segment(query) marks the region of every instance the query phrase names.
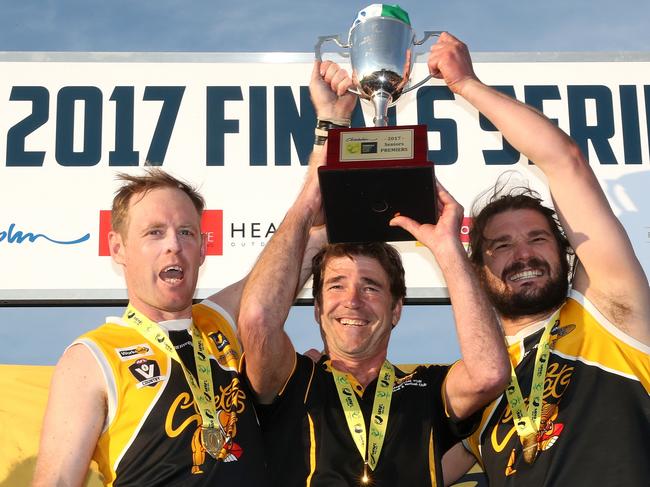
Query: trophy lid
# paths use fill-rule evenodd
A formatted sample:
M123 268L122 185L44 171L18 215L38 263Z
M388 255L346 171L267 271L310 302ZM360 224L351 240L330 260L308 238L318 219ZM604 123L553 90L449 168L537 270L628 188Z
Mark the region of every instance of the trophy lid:
M411 25L408 13L397 4L382 4L378 3L376 4L372 4L359 11L355 20L352 25L351 29L370 18L382 17L391 18L401 21L410 26Z

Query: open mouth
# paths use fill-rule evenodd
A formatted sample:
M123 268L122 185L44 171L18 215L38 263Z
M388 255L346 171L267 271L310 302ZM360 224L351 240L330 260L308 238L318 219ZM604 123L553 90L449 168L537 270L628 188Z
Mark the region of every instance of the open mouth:
M159 273L159 277L164 281L170 284L175 284L179 283L183 280L184 272L181 266L173 265L165 268Z

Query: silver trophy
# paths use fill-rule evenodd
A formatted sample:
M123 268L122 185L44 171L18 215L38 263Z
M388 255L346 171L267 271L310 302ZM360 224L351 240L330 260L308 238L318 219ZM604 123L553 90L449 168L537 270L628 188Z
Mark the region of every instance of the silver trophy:
M352 79L356 89L350 89L350 91L373 103L375 108L374 125L378 127L388 126L387 111L398 99L401 95L422 85L430 79L431 75L417 83L409 86L410 77L414 59L413 46L421 45L431 37L440 35L442 31L425 31L422 40L416 40L414 31L408 21L408 14L396 6L387 6L394 9L396 7L402 15L392 15L386 11L364 18L362 10L350 30L347 43L343 43L338 35L320 36L315 47L316 58L322 62L322 45L328 41L332 41L342 48L349 49Z
M342 43L338 35L320 36L315 48L316 58L322 61L321 49L324 43L331 40L346 51L340 53L346 57L349 53L354 88L349 89L363 99L371 101L375 108L374 127L334 128L328 131L328 143L324 166L317 168L329 242L365 242L414 240L413 236L401 228L389 226L390 219L398 214L408 216L422 223L433 223L437 222L434 165L428 160L427 125L388 126L387 110L401 95L424 84L431 76L409 87L409 82L415 56L413 47L442 32L426 31L421 41L416 39L407 13L397 5L373 4L360 11L349 32L347 43Z

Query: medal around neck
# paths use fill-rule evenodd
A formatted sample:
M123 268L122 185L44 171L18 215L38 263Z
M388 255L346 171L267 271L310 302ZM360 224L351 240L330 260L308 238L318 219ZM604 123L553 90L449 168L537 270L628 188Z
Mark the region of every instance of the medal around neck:
M405 215L423 223L437 222L434 165L428 159L428 130L426 125L388 126L388 110L401 96L425 83L431 76L409 87L415 53L413 48L441 32L428 30L421 40L416 40L407 12L397 5L373 4L360 11L349 32L347 43L342 42L338 35L320 36L315 48L316 58L322 61L322 47L325 42L331 41L341 48L348 49L354 87L350 91L374 106L374 128L333 128L328 131L327 163L318 170L329 242L377 242L414 240L413 236L400 227L391 227L387 224L394 216ZM347 53L339 53L342 57L347 58Z
M193 398L201 416L202 422L200 435L201 443L210 456L218 460L219 453L227 439L218 426L215 426L216 410L209 353L199 330L192 324L189 329L192 339L194 358L197 369L197 379L192 375L178 355L174 345L158 324L147 317L129 304L122 318L127 325L134 329L161 351L178 363L182 370L192 393Z
M541 422L541 414L543 402L544 382L550 355L550 341L552 330L559 325L560 310L557 310L549 319L540 338L537 348L533 370L533 374L527 409L525 404L514 367L511 363L511 381L504 393L511 409L513 422L522 446L522 454L526 463L531 464L535 461L539 450L538 436Z
M531 464L535 461L538 452L539 446L538 447L537 433L533 433L523 437L521 439L523 450L523 457L526 463Z
M363 471L360 480L363 485L369 484L371 479L368 470L374 471L379 460L385 437L389 419L389 415L395 377L395 368L386 360L383 364L378 377L375 395L373 402L369 433L367 435L364 417L354 391L345 374L332 367L332 374L349 431L363 462Z
M216 460L218 460L219 454L225 443L225 437L221 430L217 427L201 427L201 442L207 453Z

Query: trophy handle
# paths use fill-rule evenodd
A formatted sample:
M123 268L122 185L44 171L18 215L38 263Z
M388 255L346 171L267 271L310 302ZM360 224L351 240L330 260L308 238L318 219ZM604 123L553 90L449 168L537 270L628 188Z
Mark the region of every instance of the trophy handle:
M332 41L340 47L346 49L350 48L350 44L342 43L340 39L339 35L327 35L325 36L319 36L316 44L315 45L315 56L318 61L322 63L322 50L321 48L324 43L328 41ZM348 88L348 92L355 94L359 96L363 96L361 92L352 88ZM421 41L424 42L426 38Z
M322 62L322 54L321 47L324 43L328 41L332 41L336 43L339 47L344 48L350 48L350 44L345 44L340 41L339 35L328 35L324 36L319 36L317 42L315 46L315 55L317 60Z
M413 44L416 45L421 45L425 42L432 37L439 37L443 31L425 31L422 39L418 41L414 39ZM404 89L401 93L406 93L415 89L421 86L432 78L430 74L424 78L424 79L417 83Z
M421 45L429 39L429 38L434 37L438 37L445 31L425 31L422 39L419 41L414 40L413 43L415 45Z

